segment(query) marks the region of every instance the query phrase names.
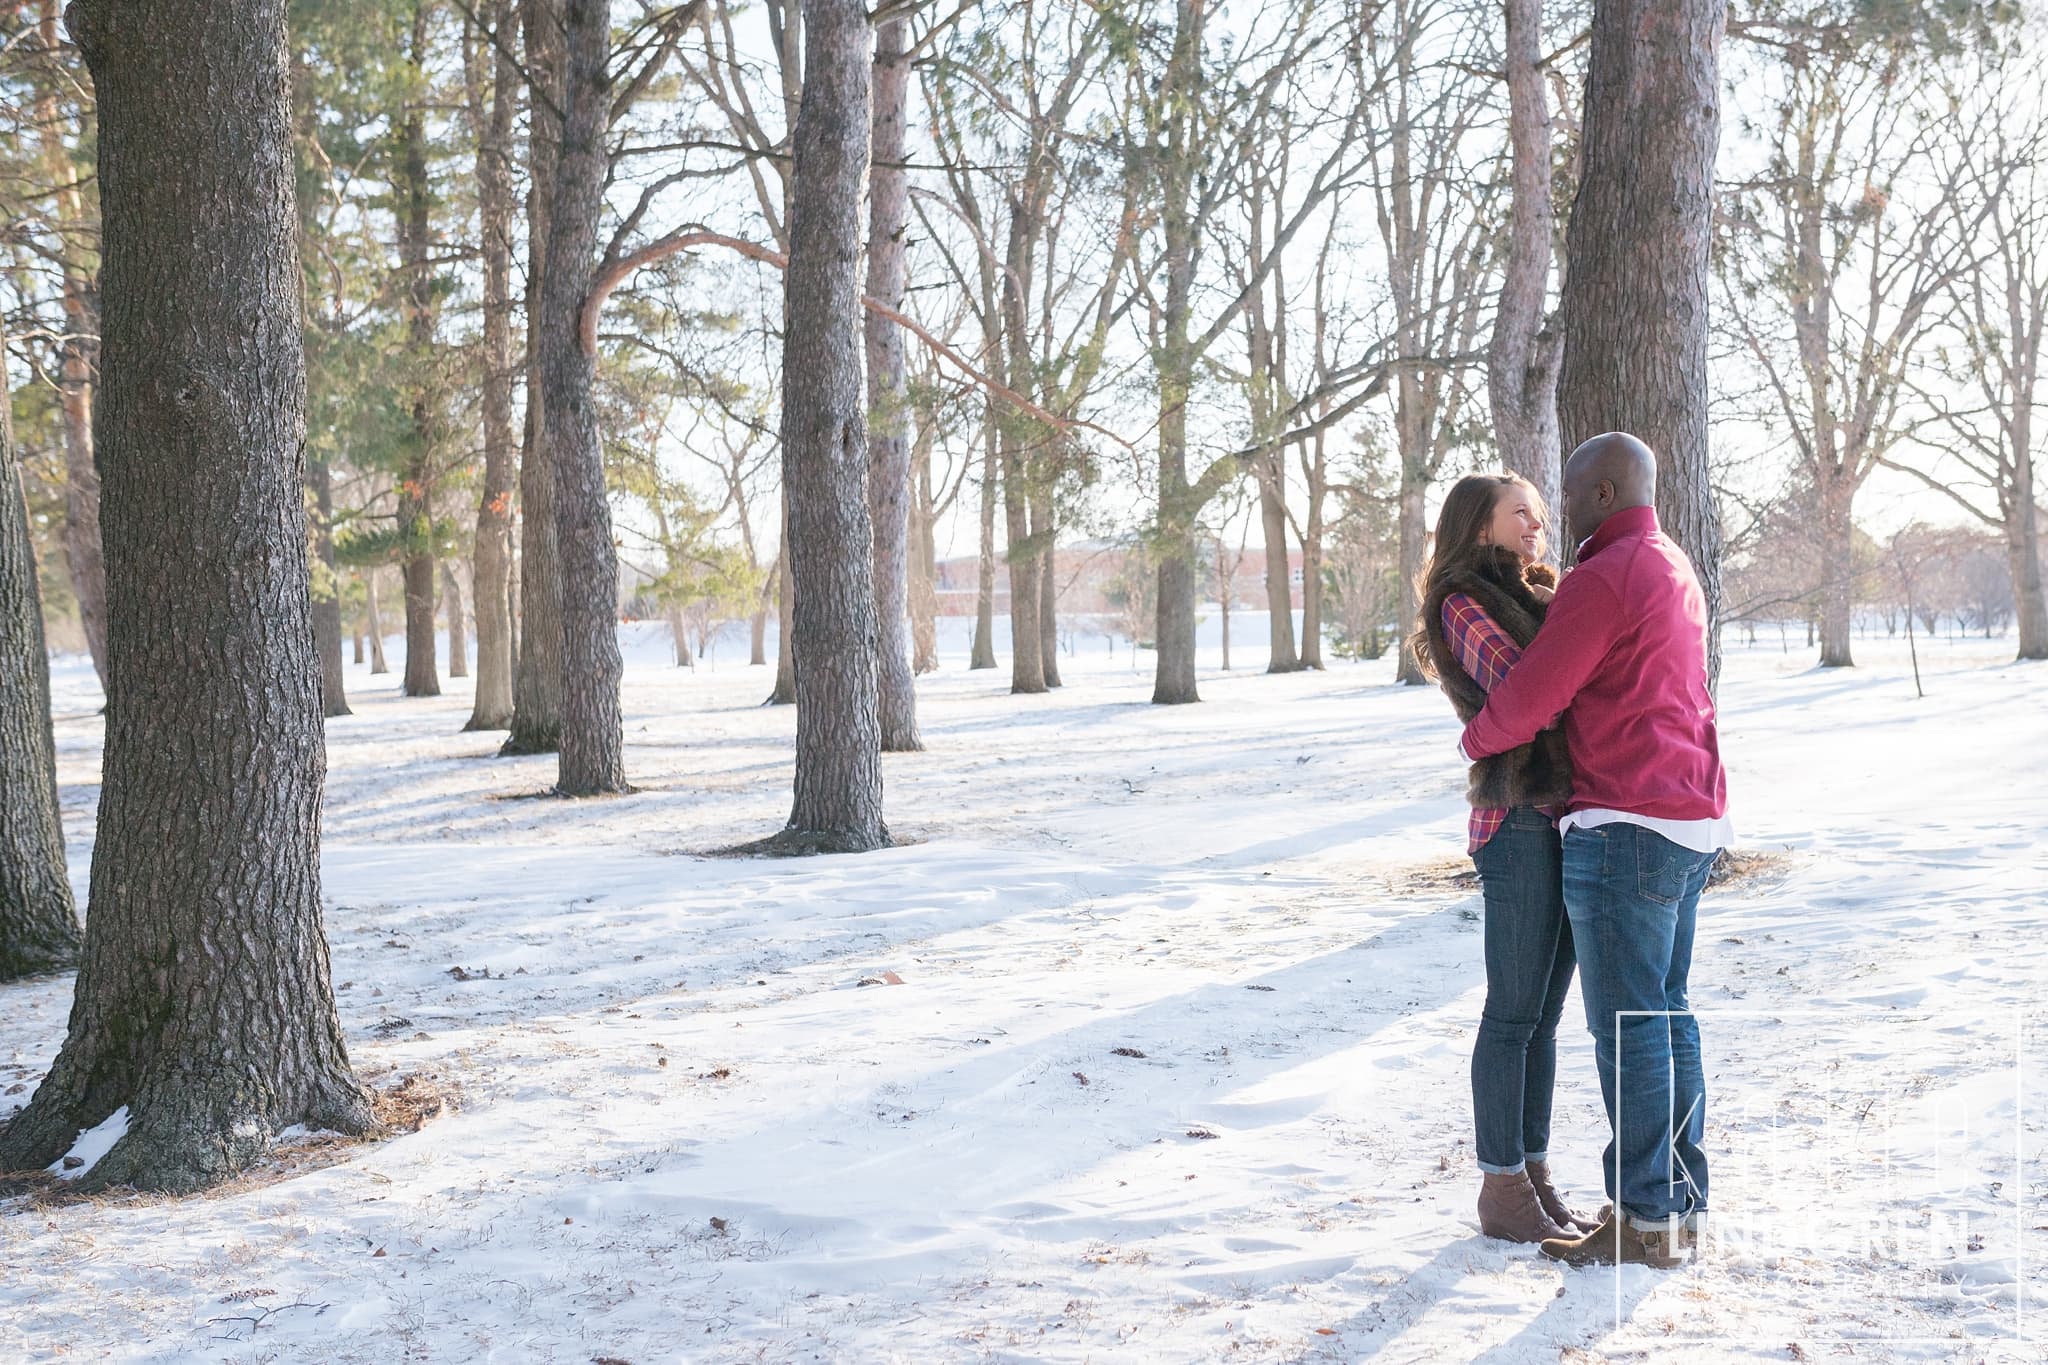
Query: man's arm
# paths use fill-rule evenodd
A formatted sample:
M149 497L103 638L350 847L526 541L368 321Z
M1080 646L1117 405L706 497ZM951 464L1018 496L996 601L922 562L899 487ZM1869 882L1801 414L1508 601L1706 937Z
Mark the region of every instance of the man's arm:
M1548 610L1544 625L1505 680L1491 691L1484 709L1464 730L1461 746L1468 758L1477 760L1529 742L1567 708L1612 648L1622 625L1619 605L1605 584L1582 572L1566 576Z

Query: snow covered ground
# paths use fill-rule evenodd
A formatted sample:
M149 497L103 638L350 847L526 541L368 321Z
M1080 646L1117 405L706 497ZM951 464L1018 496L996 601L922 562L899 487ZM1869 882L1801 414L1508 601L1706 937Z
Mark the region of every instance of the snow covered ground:
M1694 978L1709 1057L1717 1248L1688 1272L1568 1271L1476 1233L1466 1060L1482 993L1476 891L1465 883L1454 722L1438 693L1388 685L1389 661L1276 678L1257 673L1264 617L1234 618L1236 673L1204 672L1204 706L1150 708L1149 656L1084 640L1057 695L1010 698L1004 674L966 672L959 648L919 687L926 753L887 759L889 817L904 846L861 858L768 862L703 856L778 827L788 807L792 713L757 706L769 680L723 648L716 668L672 669L662 633L628 629L627 757L638 795L576 804L529 799L552 779L552 759L493 760L496 736L462 734L468 684L425 702L352 668L353 716L331 723L325 867L335 978L354 1061L379 1086L417 1075L454 1090L453 1110L416 1133L186 1201L131 1197L0 1205L0 1358L266 1361L1168 1361L2039 1360L2048 1354L2048 1178L2042 1048L2048 1040L2048 668L2011 665L2009 640L1925 644L1926 700L1915 700L1902 642L1857 641L1860 670L1822 674L1767 633L1729 653L1723 728L1743 849L1779 856L1704 904ZM102 731L90 669L64 659L57 670L62 793L83 898ZM0 1115L23 1102L61 1040L70 979L0 986ZM1567 1011L1555 1162L1595 1206L1604 1127L1578 1004Z

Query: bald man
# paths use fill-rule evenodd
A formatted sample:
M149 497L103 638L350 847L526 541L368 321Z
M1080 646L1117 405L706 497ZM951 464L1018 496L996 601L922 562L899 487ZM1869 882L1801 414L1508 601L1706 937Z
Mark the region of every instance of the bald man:
M1529 742L1561 714L1574 771L1574 794L1561 820L1564 893L1612 1137L1604 1161L1610 1208L1597 1229L1581 1238L1545 1241L1543 1252L1572 1264L1627 1262L1671 1267L1696 1252L1709 1190L1703 1141L1705 1096L1698 1027L1688 1007L1688 981L1697 904L1715 855L1732 837L1707 666L1707 616L1703 594L1687 555L1661 532L1655 509L1656 457L1645 443L1625 433L1607 433L1579 445L1567 462L1563 481L1568 524L1580 542L1577 567L1561 581L1541 631L1463 734L1462 748L1473 761Z

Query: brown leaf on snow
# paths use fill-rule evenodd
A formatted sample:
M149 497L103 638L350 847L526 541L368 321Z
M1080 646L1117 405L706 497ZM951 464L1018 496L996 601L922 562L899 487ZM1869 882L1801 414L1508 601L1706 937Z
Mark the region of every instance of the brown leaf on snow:
M889 985L903 985L907 983L894 971L884 971L881 976L882 982Z
M372 1258L382 1258L386 1257L386 1249L382 1247L378 1247L372 1254Z
M1208 1140L1213 1140L1221 1137L1218 1133L1203 1127L1195 1127L1188 1130L1186 1134L1189 1138Z
M1071 1073L1073 1077L1084 1087L1090 1085L1090 1080L1084 1073L1077 1070Z
M1113 1055L1142 1059L1147 1056L1144 1052L1135 1048L1123 1046L1112 1049Z

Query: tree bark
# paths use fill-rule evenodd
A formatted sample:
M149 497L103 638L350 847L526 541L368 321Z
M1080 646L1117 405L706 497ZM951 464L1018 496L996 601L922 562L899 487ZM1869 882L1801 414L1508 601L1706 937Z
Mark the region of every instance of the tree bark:
M352 714L346 699L341 644L341 581L336 561L332 532L333 507L331 469L324 460L310 462L309 477L314 503L313 546L324 568L326 593L311 597L310 615L321 666L323 712L327 718ZM361 635L356 636L357 662L361 662Z
M554 510L555 497L545 392L541 372L539 334L548 246L550 203L553 195L561 131L554 112L562 107L561 0L520 0L527 74L535 86L530 107L528 226L526 401L520 468L519 609L513 715L501 755L553 753L559 746L562 703L562 588Z
M1324 502L1327 492L1326 432L1319 429L1312 438L1312 456L1305 456L1309 503L1302 536L1303 554L1303 612L1300 661L1303 669L1324 669L1322 656L1323 562L1325 525Z
M1506 259L1487 371L1491 416L1504 465L1532 483L1554 516L1561 515L1561 456L1556 390L1563 337L1544 317L1553 247L1554 225L1551 127L1542 62L1542 0L1505 0L1506 34L1505 59L1510 108L1511 192Z
M781 534L776 576L778 652L775 683L767 702L771 705L794 705L797 701L796 651L793 639L794 602L791 563L791 529L787 483L787 455L785 451L785 481L779 504Z
M878 625L877 650L881 745L884 752L921 752L908 633L909 509L911 473L908 390L903 333L893 322L863 309L868 393L869 502L874 539L874 591ZM876 31L872 80L872 138L866 294L894 308L901 306L907 275L908 181L905 169L909 74L906 21L899 18L881 24Z
M1854 529L1849 496L1822 498L1818 506L1818 526L1823 574L1819 620L1820 667L1853 667L1851 628L1855 598L1853 565Z
M913 445L912 494L909 519L909 583L908 590L914 673L920 675L938 670L936 612L935 515L931 471L931 434L921 430Z
M580 320L596 267L597 231L608 167L606 140L612 98L607 71L611 49L610 0L566 0L566 102L550 219L539 336L561 585L562 704L557 792L568 797L628 792L624 763L620 690L623 668L617 633L617 563L593 393L596 355L582 345Z
M1418 621L1421 613L1420 575L1428 534L1425 517L1426 480L1418 479L1404 463L1403 477L1398 496L1398 569L1400 584L1401 622ZM1403 685L1417 685L1430 682L1409 649L1398 649L1397 682Z
M92 230L63 131L72 121L59 107L56 81L44 80L35 110L45 177L52 188L62 247L61 275L65 336L59 346L59 389L66 482L63 542L67 567L92 661L103 691L107 688L104 561L100 525L100 479L95 465L92 433L93 351L99 328L98 310L84 248L71 235ZM59 41L57 0L43 0L37 28L43 50L54 63ZM81 136L89 139L89 129L81 128Z
M1038 619L1040 669L1047 689L1061 687L1058 660L1056 534L1054 503L1049 479L1034 497L1032 532L1034 542L1041 547L1036 559L1039 588Z
M0 710L0 981L70 968L77 962L80 943L79 925L67 870L55 767L48 666L36 565L12 428L4 317L0 317L0 690L9 700Z
M1567 261L1561 303L1565 346L1557 388L1562 444L1565 449L1606 430L1628 430L1658 452L1658 510L1664 529L1692 558L1709 609L1709 682L1718 682L1720 662L1721 537L1708 468L1708 268L1720 97L1718 57L1725 15L1724 0L1598 0L1594 9L1581 141L1581 181L1567 231Z
M476 686L466 731L507 729L513 715L514 661L510 597L512 504L516 462L512 416L513 372L511 270L515 199L511 161L519 72L510 50L514 0L493 0L490 28L495 38L488 112L480 114L475 165L483 264L483 300L480 403L484 452L484 475L476 522L472 580L477 640Z
M993 639L995 567L994 531L999 484L999 440L995 399L988 401L983 428L983 469L980 493L976 612L969 670L993 669L998 666Z
M449 676L460 678L470 675L467 660L468 629L460 586L452 563L442 562L441 575L448 624L449 646Z
M0 1135L0 1169L32 1169L57 1159L83 1130L127 1107L129 1130L78 1184L188 1191L219 1181L267 1152L274 1133L293 1124L357 1133L372 1125L367 1094L350 1070L332 993L320 908L319 819L324 769L319 674L308 612L303 458L305 391L283 0L226 0L200 7L171 0L77 0L68 19L98 86L106 300L97 435L108 568L110 696L90 911L67 1039L29 1105Z
M813 851L862 851L885 846L876 645L877 636L860 329L860 205L868 159L870 51L866 8L857 0L806 0L804 83L796 127L784 352L782 436L790 523L783 547L794 587L793 642L800 659L793 813L779 843Z
M413 382L411 446L400 481L397 508L405 608L406 659L401 691L412 698L440 695L436 658L436 604L439 593L433 529L435 466L439 434L439 398L434 359L438 307L431 251L431 217L422 92L409 102L400 123L400 256L406 284L404 303ZM424 72L429 14L427 3L415 3L411 45L413 70Z
M366 588L366 614L371 646L371 671L372 675L388 673L388 665L383 644L384 636L377 591L378 566L372 565L364 570L363 576Z

